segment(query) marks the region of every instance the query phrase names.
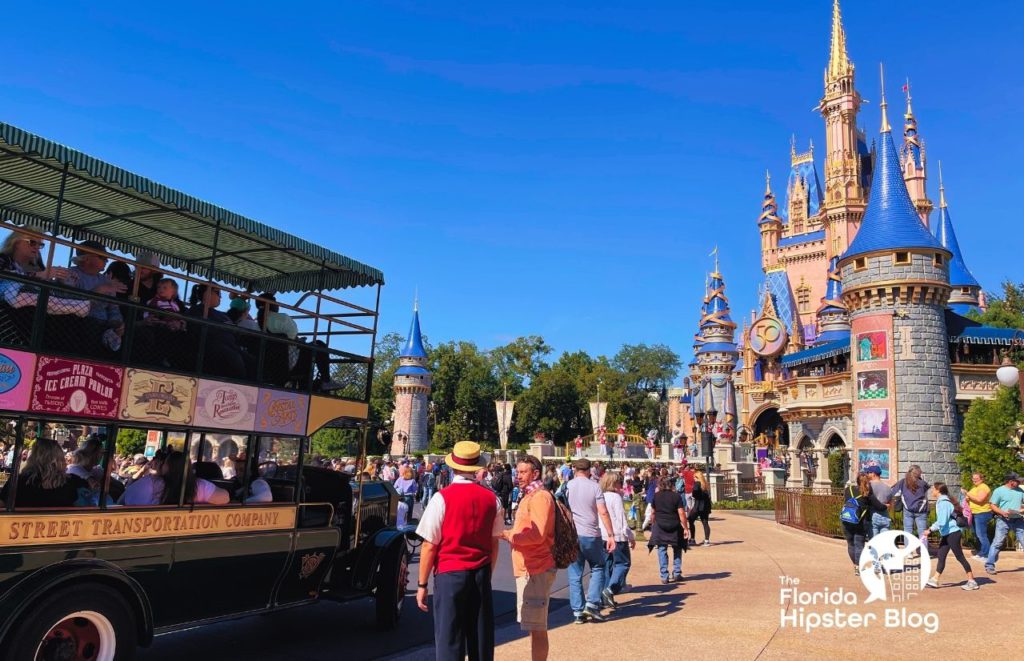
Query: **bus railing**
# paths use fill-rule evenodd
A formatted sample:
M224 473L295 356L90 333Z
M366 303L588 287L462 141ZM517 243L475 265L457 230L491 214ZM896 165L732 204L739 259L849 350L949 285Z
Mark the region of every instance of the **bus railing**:
M0 346L47 354L95 360L115 364L222 379L368 402L372 359L330 347L330 334L298 333L295 339L261 330L251 330L213 319L151 308L130 299L93 293L59 282L43 280L6 271L0 274Z

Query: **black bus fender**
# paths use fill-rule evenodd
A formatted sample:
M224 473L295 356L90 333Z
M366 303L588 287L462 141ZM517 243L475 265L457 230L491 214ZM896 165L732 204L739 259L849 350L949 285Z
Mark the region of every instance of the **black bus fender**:
M384 528L375 532L363 545L354 567L352 578L353 587L359 590L369 591L375 588L378 572L384 559L391 556L401 545L405 545L408 531L394 528Z
M148 646L152 641L154 628L152 611L148 598L140 585L123 571L111 563L95 558L77 558L49 565L28 575L0 598L0 612L3 618L0 622L0 647L13 626L23 614L31 608L37 599L52 589L60 588L76 582L100 582L117 590L137 615L138 641L141 646Z

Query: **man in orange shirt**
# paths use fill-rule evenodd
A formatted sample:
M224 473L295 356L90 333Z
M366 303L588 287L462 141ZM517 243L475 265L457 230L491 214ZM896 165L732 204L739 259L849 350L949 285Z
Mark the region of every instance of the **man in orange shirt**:
M549 598L556 572L556 568L552 550L554 544L555 506L553 495L544 488L541 479L542 465L536 457L526 456L517 463L517 480L522 495L516 514L513 529L503 532L503 538L511 544L513 569L517 587L517 619L523 631L530 631L532 657L533 661L546 661L549 649L548 632L548 616Z

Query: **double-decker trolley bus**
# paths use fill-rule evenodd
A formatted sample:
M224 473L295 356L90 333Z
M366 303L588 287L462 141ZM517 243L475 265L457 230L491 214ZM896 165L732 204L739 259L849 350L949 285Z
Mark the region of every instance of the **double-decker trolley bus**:
M406 589L408 557L407 532L395 528L398 496L390 484L321 466L311 452L310 436L324 427L346 428L365 460L368 410L382 273L320 245L272 228L9 125L0 124L0 387L0 657L7 659L126 659L153 642L154 635L217 620L331 599L374 597L378 625L396 626ZM125 462L116 449L132 441L145 448Z

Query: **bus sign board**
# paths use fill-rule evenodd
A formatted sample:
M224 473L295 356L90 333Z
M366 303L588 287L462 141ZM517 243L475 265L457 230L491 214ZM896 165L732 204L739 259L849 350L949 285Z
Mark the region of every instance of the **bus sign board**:
M126 373L124 392L120 413L121 419L174 424L191 424L198 380L194 378L146 370L129 368Z
M309 402L309 397L304 394L260 388L257 406L256 421L256 431L274 434L304 435L306 431L306 425Z
M196 401L194 423L198 426L250 431L255 429L257 388L208 380L200 379Z
M35 370L35 354L7 349L2 349L0 353L0 408L8 410L23 411L28 408L33 375Z
M117 417L124 369L107 364L45 356L39 356L31 396L30 409L34 412L113 419Z

